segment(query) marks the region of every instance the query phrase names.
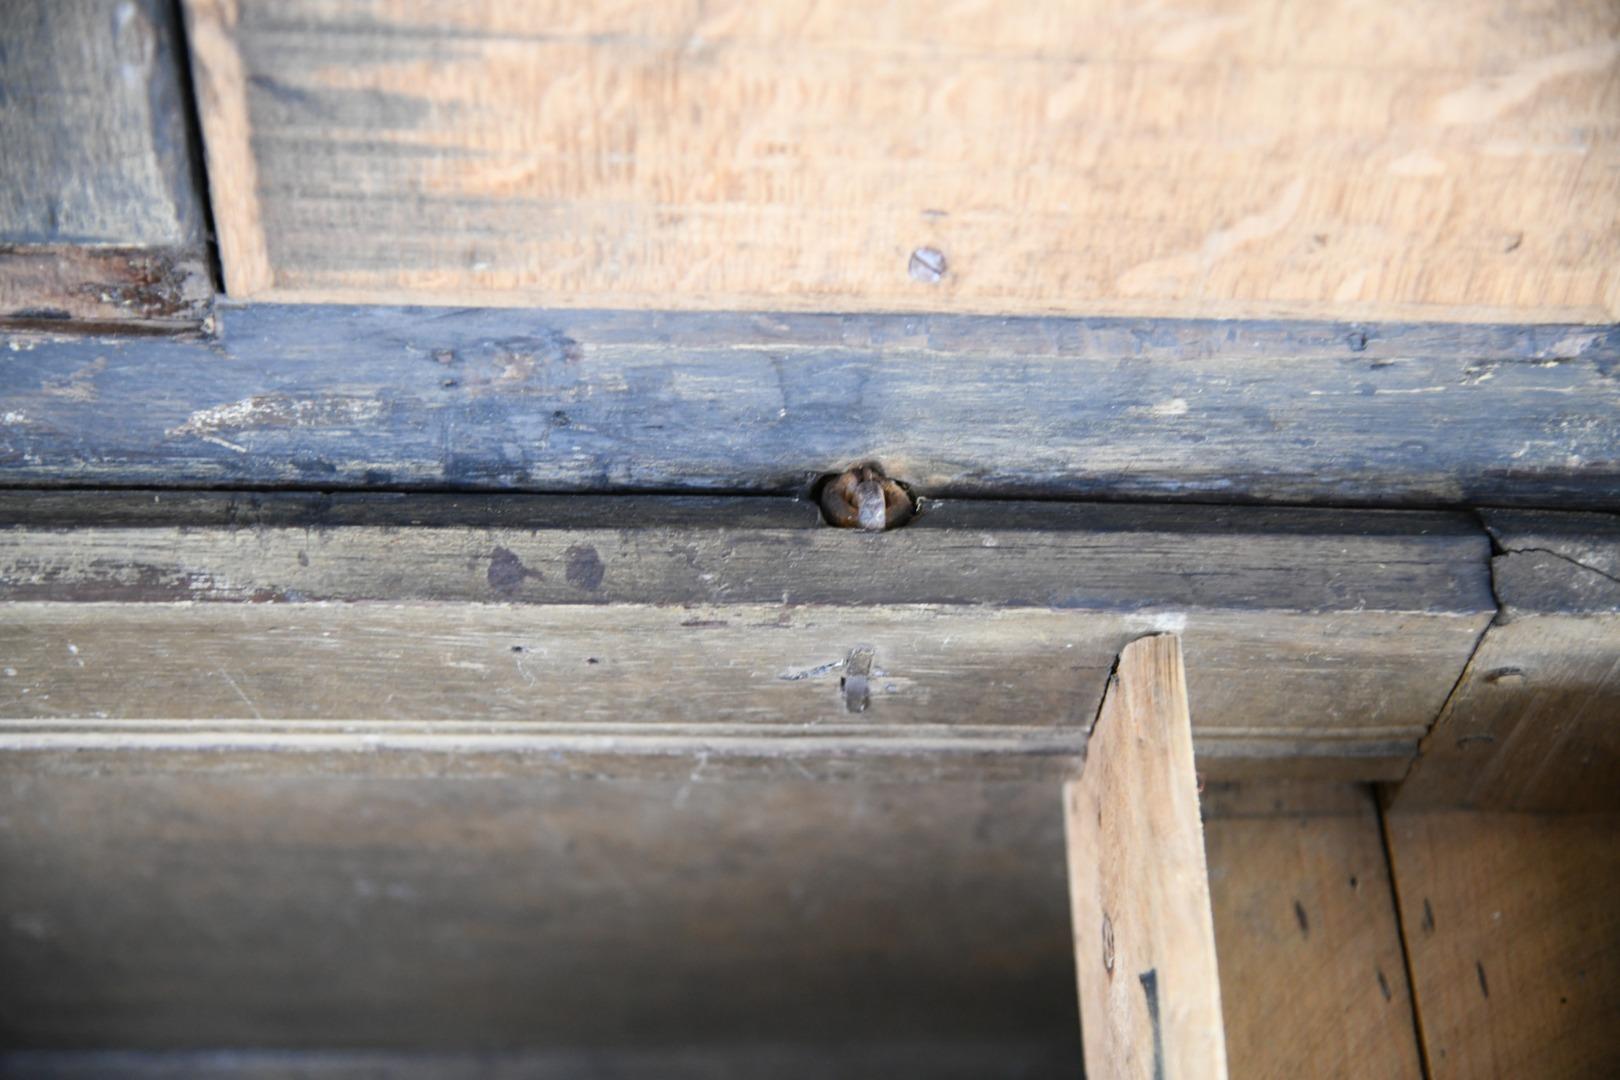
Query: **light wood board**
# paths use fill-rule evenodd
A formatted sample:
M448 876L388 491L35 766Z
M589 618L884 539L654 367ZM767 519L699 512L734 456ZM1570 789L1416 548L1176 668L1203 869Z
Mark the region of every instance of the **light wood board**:
M1480 812L1396 813L1389 818L1389 848L1403 919L1429 1072L1434 1078L1575 1078L1613 1076L1620 1071L1620 1026L1614 1022L1620 995L1620 893L1620 818L1612 814L1547 816Z
M1082 772L1065 784L1063 794L1073 938L1087 1076L1184 1080L1226 1077L1225 1034L1181 647L1175 634L1162 634L1136 640L1124 647L1093 727Z
M1414 1080L1421 1076L1417 1035L1378 814L1368 788L1334 788L1330 800L1316 787L1305 790L1310 799L1301 803L1295 790L1276 800L1265 796L1275 785L1243 785L1239 794L1209 787L1201 800L1229 1062L1234 1076L1287 1080L1297 1077Z
M1525 6L1486 0L1433 4L1205 0L1170 8L1106 0L949 0L877 7L856 1L443 3L420 0L194 0L188 4L216 215L233 294L318 300L751 309L870 310L1606 322L1617 314L1620 12L1602 0ZM928 248L944 257L943 277L911 274L913 253Z

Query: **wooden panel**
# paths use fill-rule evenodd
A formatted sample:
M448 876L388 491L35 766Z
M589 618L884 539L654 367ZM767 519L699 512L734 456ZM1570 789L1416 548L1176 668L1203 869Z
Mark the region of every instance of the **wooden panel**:
M1488 0L1423 5L1206 0L1162 12L1115 0L873 5L838 2L440 4L422 0L198 0L191 5L204 116L231 288L279 297L430 302L1243 316L1345 314L1357 318L1607 322L1616 312L1619 13L1601 0L1524 6ZM913 252L938 251L913 272Z
M221 336L211 340L84 340L38 334L0 335L0 472L13 484L495 488L548 491L650 490L802 493L816 476L873 458L925 495L1143 498L1392 505L1477 503L1620 507L1620 332L1610 329L884 317L403 310L246 305L216 312Z
M1620 774L1620 518L1604 515L1488 511L1484 517L1501 553L1492 559L1493 584L1502 607L1423 748L1422 757L1395 799L1400 808L1470 807L1541 811L1620 810L1615 778Z
M193 183L182 94L178 36L172 4L158 0L8 0L0 24L0 144L5 147L4 179L0 183L0 245L95 244L162 248L195 244L202 236L202 215Z
M891 1061L908 1045L956 1047L993 1077L1033 1062L1042 1074L1079 1071L1056 784L837 784L791 777L717 784L692 761L687 776L653 783L340 774L289 776L177 773L38 776L27 761L0 754L0 987L0 1041L10 1048L502 1049L686 1057L732 1044L763 1059L829 1043Z
M1204 830L1229 1058L1234 1076L1417 1079L1421 1074L1417 1036L1378 814L1367 788L1309 789L1304 803L1295 792L1270 799L1271 785L1242 785L1241 794L1207 788L1203 796Z
M1494 609L1483 574L1484 539L1465 519L1449 515L944 502L899 531L871 536L820 526L813 507L788 500L552 497L120 495L16 493L0 498L0 635L7 659L0 700L11 747L264 749L273 732L288 745L351 750L444 734L492 736L541 752L561 744L521 743L525 736L587 736L706 724L714 737L812 724L829 737L894 727L1028 753L1036 768L1077 752L1119 648L1146 630L1173 628L1185 633L1204 768L1266 771L1306 766L1368 779L1400 776ZM844 663L859 646L874 656L869 706L854 714L841 686ZM378 722L363 734L295 722Z
M1543 816L1473 812L1400 813L1390 818L1390 853L1402 912L1429 1071L1436 1078L1596 1077L1620 1073L1620 1029L1613 1021L1620 996L1620 846L1614 842L1620 818L1613 815Z
M1124 648L1092 731L1082 773L1063 787L1073 929L1086 1073L1095 1077L1220 1078L1227 1076L1224 1026L1184 673L1179 639L1168 633L1137 640Z
M115 327L154 330L197 327L214 287L203 247L203 214L192 161L183 82L183 49L174 4L159 0L8 0L0 21L0 147L4 147L4 168L0 172L0 327L66 324L79 330Z

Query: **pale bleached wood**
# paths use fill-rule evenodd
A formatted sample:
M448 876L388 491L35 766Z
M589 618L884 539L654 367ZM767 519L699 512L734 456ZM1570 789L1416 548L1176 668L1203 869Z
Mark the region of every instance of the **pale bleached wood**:
M1369 787L1308 785L1292 784L1207 785L1203 798L1205 842L1230 1065L1234 1076L1286 1080L1298 1077L1380 1080L1415 1080L1422 1075L1411 1001L1378 814Z
M240 0L184 0L192 57L192 67L202 125L215 230L228 293L237 297L248 297L270 288L276 279L267 248L260 198L259 168L254 154L252 123L248 112L247 79L235 38L240 26Z
M1095 724L1081 775L1064 786L1073 932L1087 1075L1186 1080L1226 1077L1225 1035L1180 639L1167 633L1137 640L1124 648Z
M240 49L231 96L203 94L208 136L234 140L214 169L214 187L245 191L257 166L276 294L291 299L708 308L937 311L1605 322L1615 314L1620 12L1606 0L1530 5L1471 0L1440 4L1204 0L1162 8L1117 0L939 0L880 7L856 0L715 0L443 4L416 0L242 0L234 34L197 34L209 68L226 71L225 47ZM939 282L913 278L907 260L922 246L943 252L948 267Z
M1429 1073L1436 1080L1516 1080L1525 1076L1556 1080L1620 1075L1620 1026L1615 1023L1620 992L1620 814L1551 815L1447 811L1391 814L1388 823L1390 861L1398 892Z

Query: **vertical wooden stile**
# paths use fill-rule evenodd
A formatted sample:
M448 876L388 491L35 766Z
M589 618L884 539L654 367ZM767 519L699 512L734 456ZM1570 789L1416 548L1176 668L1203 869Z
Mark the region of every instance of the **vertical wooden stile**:
M1212 919L1180 640L1172 634L1137 639L1123 650L1089 741L1081 775L1065 785L1066 828L1073 928L1087 1076L1148 1077L1161 1080L1226 1077L1226 1055Z

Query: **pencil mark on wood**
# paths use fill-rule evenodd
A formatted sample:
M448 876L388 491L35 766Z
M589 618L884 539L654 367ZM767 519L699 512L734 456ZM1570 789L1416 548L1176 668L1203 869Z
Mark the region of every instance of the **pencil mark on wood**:
M1158 978L1156 969L1151 969L1140 974L1139 978L1145 997L1152 1035L1153 1053L1153 1067L1152 1074L1155 1080L1165 1080L1165 1064L1163 1034L1160 1013Z

